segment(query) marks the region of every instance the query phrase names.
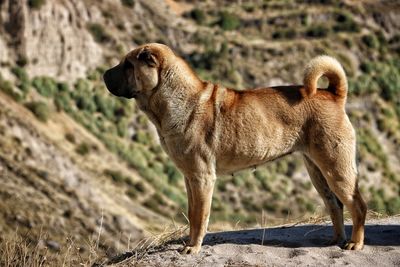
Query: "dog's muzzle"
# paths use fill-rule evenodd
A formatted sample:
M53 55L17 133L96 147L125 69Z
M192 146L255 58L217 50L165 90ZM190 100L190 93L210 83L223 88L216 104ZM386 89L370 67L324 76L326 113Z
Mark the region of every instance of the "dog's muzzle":
M138 92L137 92L131 88L129 88L128 83L123 70L122 64L120 64L106 71L103 75L103 79L105 84L107 88L113 95L121 97L131 98L135 98L138 94Z

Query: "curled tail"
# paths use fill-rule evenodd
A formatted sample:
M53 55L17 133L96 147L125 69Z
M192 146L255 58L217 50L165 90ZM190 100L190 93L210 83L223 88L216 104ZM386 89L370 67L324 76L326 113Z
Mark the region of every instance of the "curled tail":
M322 76L326 76L329 81L329 85L327 90L331 92L335 95L340 98L346 99L348 89L347 86L347 80L346 75L343 68L339 62L334 58L326 55L322 55L314 58L310 61L305 70L304 75L304 85L305 91L307 96L311 96L317 93L317 83L318 79Z

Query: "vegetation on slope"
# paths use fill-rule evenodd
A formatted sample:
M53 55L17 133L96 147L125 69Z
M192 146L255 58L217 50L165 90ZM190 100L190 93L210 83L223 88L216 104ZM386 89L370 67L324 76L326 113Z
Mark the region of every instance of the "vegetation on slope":
M197 28L190 41L197 47L193 51L185 52L175 47L203 78L238 88L254 87L269 84L270 78L278 79L275 83L293 83L301 81L302 66L313 56L323 53L331 54L341 61L349 75L350 93L348 111L357 131L359 147L360 184L371 208L391 214L399 212L400 177L395 168L400 139L400 79L399 36L390 34L379 28L363 24L366 6L349 6L332 0L325 7L315 1L311 4L299 4L292 1L260 1L239 5L217 5L211 2L203 3L183 15L188 21L192 20ZM144 114L138 111L134 101L113 97L106 90L101 80L104 67L97 68L82 78L70 83L61 82L49 77L34 77L30 79L23 68L15 67L11 69L16 79L15 85L1 78L0 85L2 90L26 106L44 123L51 118L51 112L64 112L82 125L132 168L136 170L154 189L150 194L142 182L134 182L116 170L105 168L103 173L117 184L126 188L126 194L132 199L157 212L180 221L186 220L181 213L186 211L186 197L182 176L160 147ZM322 204L308 179L300 156L294 155L268 165L218 178L213 203L212 222L226 221L233 223L256 224L263 210L274 217L309 215L322 208ZM174 41L165 36L160 40L155 38L153 32L144 32L140 27L132 38L137 43L160 41L173 46ZM101 24L87 24L88 29L99 43L107 43L113 38L105 32ZM84 143L78 143L75 151L82 155L95 152ZM130 1L123 1L127 9L133 6ZM71 142L73 136L65 137ZM138 200L139 195L147 196Z

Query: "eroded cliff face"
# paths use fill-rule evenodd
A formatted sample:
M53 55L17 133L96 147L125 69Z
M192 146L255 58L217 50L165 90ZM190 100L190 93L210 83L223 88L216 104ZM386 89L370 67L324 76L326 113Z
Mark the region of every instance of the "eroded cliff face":
M33 76L48 75L48 76L59 77L66 80L84 75L89 68L93 68L102 63L103 53L101 46L97 44L85 27L88 22L98 20L101 16L100 10L94 6L88 7L85 2L72 0L70 1L47 1L40 9L30 8L25 0L6 0L1 3L1 18L3 26L1 30L0 45L1 49L0 56L1 63L7 65L16 62L20 65L25 65L29 73Z
M30 76L49 76L66 81L80 77L84 77L88 71L110 61L115 62L121 54L126 52L133 47L146 41L166 41L174 46L179 47L179 38L187 28L170 8L165 1L136 1L130 6L123 5L120 1L107 0L103 1L58 0L52 1L45 1L38 7L31 7L26 0L1 0L0 5L0 62L3 71L7 72L4 67L16 64L25 66Z

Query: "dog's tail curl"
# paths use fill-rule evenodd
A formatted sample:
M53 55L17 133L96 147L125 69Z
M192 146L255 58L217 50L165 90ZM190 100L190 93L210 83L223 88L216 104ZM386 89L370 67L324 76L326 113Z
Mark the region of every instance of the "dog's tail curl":
M306 96L311 96L317 93L317 85L318 79L323 76L327 77L329 81L329 85L327 90L331 92L339 98L346 99L348 89L347 84L347 80L346 75L342 66L335 58L326 55L322 55L314 58L310 61L305 70L304 75L304 84L305 92Z

